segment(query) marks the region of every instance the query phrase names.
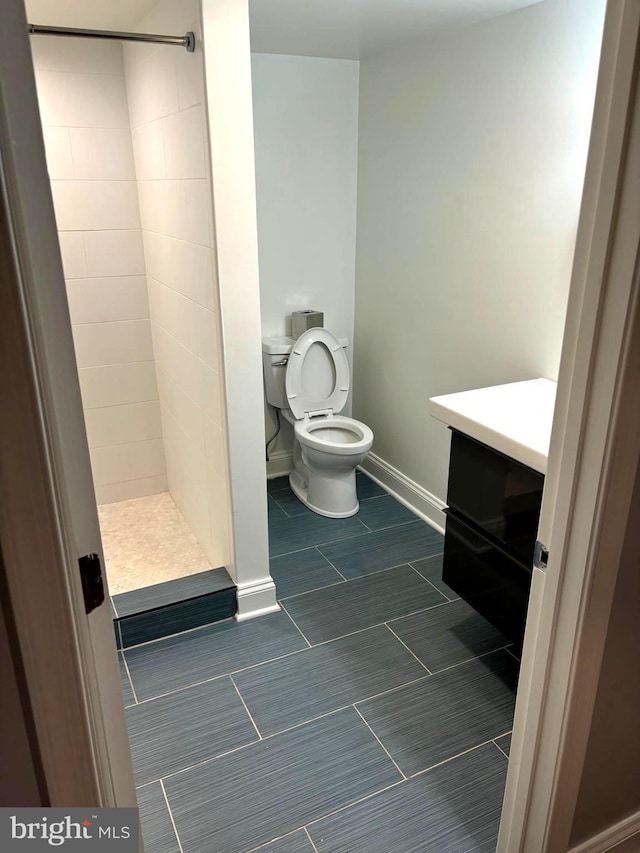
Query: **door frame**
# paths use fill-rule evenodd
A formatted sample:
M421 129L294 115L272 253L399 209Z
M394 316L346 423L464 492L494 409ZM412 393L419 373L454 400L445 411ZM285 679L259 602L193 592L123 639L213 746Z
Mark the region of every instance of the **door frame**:
M1 198L7 226L0 229L0 262L5 280L0 297L0 396L9 416L0 419L0 536L6 580L0 591L6 610L12 614L33 725L33 746L41 760L47 802L54 804L126 805L136 803L115 656L110 613L106 604L86 617L77 569L77 556L101 548L94 499L89 496L90 472L63 280L22 0L10 0L0 30L0 104ZM608 6L594 126L572 284L540 536L550 536L549 573L535 572L504 810L498 849L504 853L567 849L556 844L569 835L615 580L599 560L603 547L619 548L624 527L618 522L605 531L603 521L624 516L630 476L629 455L620 466L620 450L639 455L638 435L626 435L623 427L637 407L636 387L624 369L637 342L623 316L638 294L614 262L615 235L623 228L623 199L631 158L628 118L637 51L640 0L618 0ZM632 239L627 233L617 252L629 256ZM585 524L595 533L585 538ZM588 634L580 628L591 619Z
M0 601L11 632L14 667L23 674L21 698L35 764L40 768L40 792L44 806L136 806L136 797L120 682L110 601L107 590L103 605L86 615L77 559L94 551L102 557L100 536L61 259L47 167L23 0L11 0L3 6L0 34L0 362L0 551Z
M568 849L595 701L617 573L640 454L640 335L639 296L640 209L637 190L640 183L640 97L638 87L638 63L640 55L640 0L610 0L607 7L593 124L570 291L552 435L538 537L550 547L547 572L534 568L498 849L502 853L535 853Z

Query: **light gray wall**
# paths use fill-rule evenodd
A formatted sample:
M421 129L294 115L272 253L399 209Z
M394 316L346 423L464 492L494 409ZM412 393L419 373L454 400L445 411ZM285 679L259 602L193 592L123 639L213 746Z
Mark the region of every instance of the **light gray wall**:
M640 810L640 665L638 660L640 647L640 528L636 520L640 517L640 470L636 480L616 586L600 675L594 713L574 819L571 840L573 846ZM640 839L636 838L636 846L632 850L640 850Z
M359 155L355 335L354 414L374 430L374 452L440 500L445 498L449 439L445 427L427 417L427 400L434 395L543 376L556 379L589 134L605 0L550 0L432 41L418 41L360 62Z
M284 55L252 54L252 70L261 311L263 336L290 334L289 314L296 310L313 308L324 311L326 327L339 336L353 340L355 269L356 206L358 126L358 61ZM290 449L290 429L286 423L278 449ZM267 432L271 433L271 418L267 416Z

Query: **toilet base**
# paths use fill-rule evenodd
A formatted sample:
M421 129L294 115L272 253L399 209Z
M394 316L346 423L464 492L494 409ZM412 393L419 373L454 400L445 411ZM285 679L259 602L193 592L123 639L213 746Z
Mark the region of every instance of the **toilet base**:
M311 484L296 470L292 471L288 478L292 491L304 505L317 514L330 518L344 518L354 516L359 510L359 503L356 490L355 469L342 475L337 480L323 477L312 473L310 478ZM329 511L311 500L314 496L320 499L319 503L323 503L322 498L329 496L332 507L338 505L343 507L343 511ZM339 500L335 500L339 493Z

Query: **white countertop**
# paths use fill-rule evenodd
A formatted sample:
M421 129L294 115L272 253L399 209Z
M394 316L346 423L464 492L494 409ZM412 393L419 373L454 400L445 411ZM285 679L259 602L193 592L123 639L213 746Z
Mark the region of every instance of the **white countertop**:
M432 416L459 431L544 474L547 469L547 463L557 384L549 379L540 378L532 380L467 391L434 397L429 400L429 412Z

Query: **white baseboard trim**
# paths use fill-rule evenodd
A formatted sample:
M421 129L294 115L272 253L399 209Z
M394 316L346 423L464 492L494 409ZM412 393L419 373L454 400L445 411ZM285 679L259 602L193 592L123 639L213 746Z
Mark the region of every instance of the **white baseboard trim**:
M636 812L575 847L572 847L569 853L606 853L615 849L640 832L640 812ZM640 850L640 836L638 840Z
M276 600L276 588L271 576L269 579L237 585L237 591L238 611L236 615L236 621L242 621L273 612L279 611L280 607Z
M291 451L277 451L271 455L270 459L267 463L267 479L271 479L277 477L287 475L293 470L293 455Z
M404 505L435 529L444 534L445 522L444 503L403 473L375 454L369 453L360 468L375 481Z

